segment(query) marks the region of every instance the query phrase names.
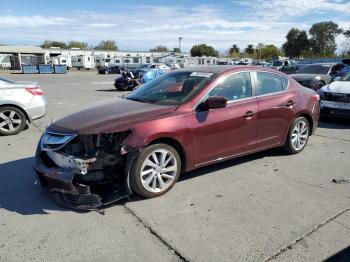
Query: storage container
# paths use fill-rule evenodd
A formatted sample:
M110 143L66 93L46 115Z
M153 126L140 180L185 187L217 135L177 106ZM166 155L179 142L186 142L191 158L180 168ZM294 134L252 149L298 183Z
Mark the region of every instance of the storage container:
M41 64L39 66L39 74L52 74L53 72L52 67L51 65Z
M22 73L25 74L36 74L37 72L37 67L34 65L22 65Z

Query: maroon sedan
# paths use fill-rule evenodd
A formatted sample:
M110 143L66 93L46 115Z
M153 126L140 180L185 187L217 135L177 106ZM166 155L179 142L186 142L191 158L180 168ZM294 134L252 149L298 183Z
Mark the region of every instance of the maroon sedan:
M282 147L289 155L301 152L307 144L309 136L315 131L319 116L319 96L312 90L303 87L290 77L280 72L264 68L241 66L214 66L184 69L171 72L141 86L124 98L104 101L92 107L66 117L51 124L42 137L37 150L35 168L42 186L48 187L58 201L67 206L86 210L93 209L114 201L133 192L145 198L160 196L172 188L181 173L214 163L274 147Z

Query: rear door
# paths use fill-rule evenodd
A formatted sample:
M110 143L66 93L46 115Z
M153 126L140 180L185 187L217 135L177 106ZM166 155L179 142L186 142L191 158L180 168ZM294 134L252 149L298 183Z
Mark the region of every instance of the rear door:
M275 73L267 72L258 72L260 71L254 73L255 91L257 98L258 115L257 116L258 125L257 138L257 147L262 148L280 144L282 143L290 124L294 117L295 113L294 108L298 102L297 96L292 89L288 89L289 82L288 78Z

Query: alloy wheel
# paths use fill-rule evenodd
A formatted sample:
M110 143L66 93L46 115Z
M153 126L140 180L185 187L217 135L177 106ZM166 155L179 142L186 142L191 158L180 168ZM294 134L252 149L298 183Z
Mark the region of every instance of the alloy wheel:
M16 111L10 110L5 110L1 112L0 113L0 130L6 133L14 132L20 128L22 124L22 117Z
M165 149L158 149L149 154L144 161L142 165L140 175L142 184L145 189L150 192L155 193L159 193L165 191L172 183L176 177L177 171L177 162L175 157L173 153Z
M304 147L306 145L309 133L308 125L304 121L300 121L300 122L296 124L292 132L291 139L291 143L294 149L298 151L302 150Z

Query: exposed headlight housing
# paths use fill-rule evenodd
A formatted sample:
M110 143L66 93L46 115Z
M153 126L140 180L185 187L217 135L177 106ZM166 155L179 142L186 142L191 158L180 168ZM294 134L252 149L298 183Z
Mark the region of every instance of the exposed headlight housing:
M40 143L41 149L42 151L53 150L58 150L62 148L69 142L74 138L76 137L76 134L61 134L50 132L45 132L41 139Z

